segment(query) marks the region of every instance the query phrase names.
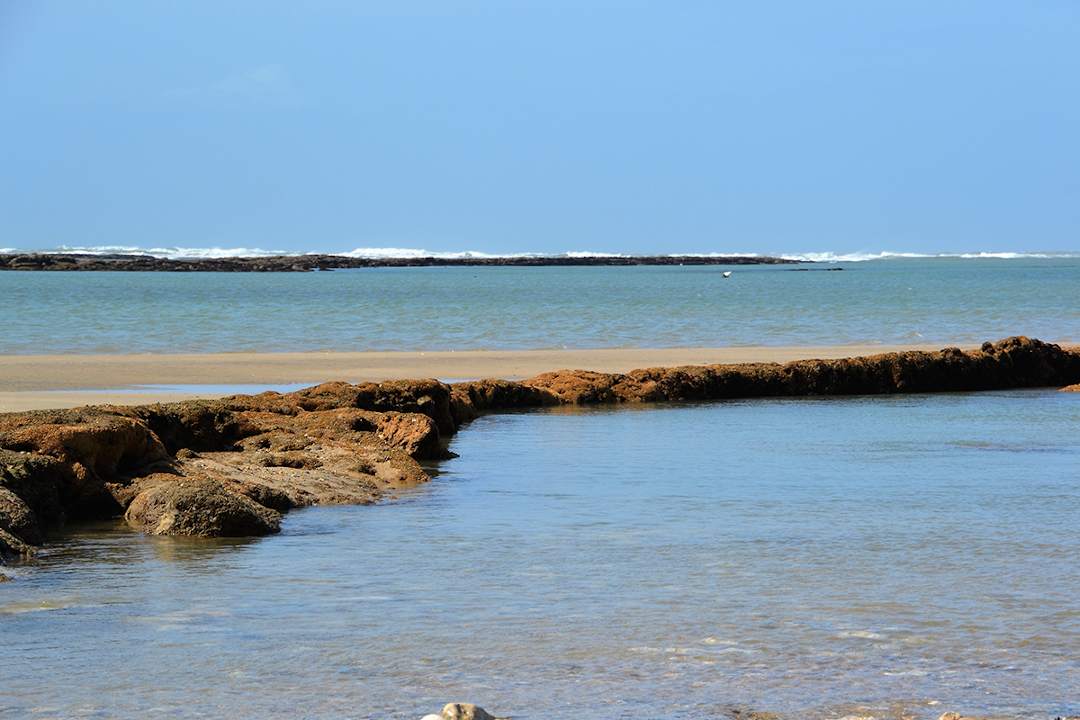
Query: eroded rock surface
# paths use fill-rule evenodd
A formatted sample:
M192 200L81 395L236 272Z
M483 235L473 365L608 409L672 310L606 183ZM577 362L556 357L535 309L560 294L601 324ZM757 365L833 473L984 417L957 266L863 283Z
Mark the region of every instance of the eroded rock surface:
M332 383L289 394L270 393L213 400L129 407L100 406L63 411L0 415L0 523L6 555L24 554L25 546L42 542L44 529L68 519L123 516L135 527L154 534L222 536L276 533L281 513L295 507L336 503L364 504L378 501L387 491L414 486L429 479L417 459L437 459L446 455L438 424L440 419L450 433L456 428L449 411L449 388L434 380L357 385Z
M132 525L154 535L179 535L213 537L235 537L265 535L279 531L281 514L244 495L232 491L221 483L199 479L173 482L157 482L135 495L126 512L125 519Z
M518 382L490 379L448 385L431 379L357 384L331 382L287 394L274 393L132 407L108 406L0 415L0 556L24 556L43 541L49 529L69 519L124 517L135 527L157 534L212 535L256 535L276 532L283 511L316 504L375 502L396 489L411 487L429 480L419 461L446 457L445 441L463 424L483 413L563 404L628 403L752 397L954 391L1069 385L1080 381L1080 352L1018 336L971 351L903 352L840 360L808 360L782 364L751 364L650 368L617 374L565 369Z

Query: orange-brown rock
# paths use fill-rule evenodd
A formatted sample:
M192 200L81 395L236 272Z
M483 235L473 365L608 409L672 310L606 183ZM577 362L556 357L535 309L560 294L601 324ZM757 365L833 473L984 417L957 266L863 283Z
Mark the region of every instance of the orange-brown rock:
M450 410L450 388L436 380L406 380L352 385L341 382L326 383L293 393L303 410L313 410L350 407L384 412L393 411L424 414L434 420L439 430L449 436L457 429Z
M280 514L213 481L184 479L174 482L157 483L135 496L124 515L128 522L150 534L161 535L179 535L213 537L233 537L262 535L278 532L280 524Z
M16 549L15 540L40 543L44 526L54 525L69 517L106 517L123 513L132 525L158 534L259 534L276 531L272 513L314 504L375 502L387 492L429 480L416 458L435 459L446 455L435 417L441 412L453 432L448 387L433 381L405 382L373 386L325 385L299 393L276 393L134 407L92 407L71 411L0 415L0 527L14 539L7 544ZM423 414L389 409L394 402ZM366 405L389 408L382 412L357 406Z
M158 534L260 534L277 531L279 512L314 504L375 502L392 490L416 485L429 479L417 460L445 457L444 441L463 424L485 412L563 404L705 400L744 397L932 392L1068 385L1080 381L1080 353L1019 336L967 352L952 347L936 352L904 352L838 360L806 360L783 364L751 364L650 368L624 373L560 370L519 382L489 379L447 385L431 379L352 385L335 381L299 391L130 407L100 407L0 415L0 554L23 555L53 526L69 518L105 518L124 514L133 525Z
M477 417L480 413L509 408L528 408L559 404L560 400L557 396L539 387L534 387L518 382L495 379L485 379L475 381L461 382L450 386L450 404L452 416L456 425L461 425Z
M1080 384L1072 384L1074 385L1069 385L1061 388L1061 391L1066 392L1080 392Z
M565 370L543 374L522 382L526 385L550 393L564 403L577 404L674 400L707 400L741 397L870 394L980 390L1059 385L1080 377L1080 355L1055 345L1023 337L1014 337L995 343L986 343L979 349L965 353L956 347L934 352L913 351L835 360L805 360L786 363L743 364L641 369L624 374Z

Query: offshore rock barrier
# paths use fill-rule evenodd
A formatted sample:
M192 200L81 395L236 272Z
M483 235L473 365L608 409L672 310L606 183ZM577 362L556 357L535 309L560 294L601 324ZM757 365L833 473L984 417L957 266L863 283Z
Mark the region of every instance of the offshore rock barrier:
M22 254L0 254L0 270L85 271L276 272L304 272L308 271L382 267L456 267L511 266L526 267L559 266L721 265L798 264L803 261L763 256L584 256L457 257L361 258L330 255L302 255L224 258L162 258L146 255L122 254L73 254L26 253Z
M934 352L909 351L846 359L642 369L623 374L562 369L519 382L492 379L452 384L423 380L357 384L332 382L294 392L129 407L101 406L0 415L0 557L26 556L45 540L49 531L70 520L124 517L131 526L153 534L207 536L262 535L278 531L282 513L296 507L333 503L364 504L376 502L395 490L415 486L430 479L421 462L448 457L445 442L463 425L483 413L545 406L726 399L730 398L968 391L1069 385L1080 381L1080 351L1023 337L1013 337L967 352L953 347Z

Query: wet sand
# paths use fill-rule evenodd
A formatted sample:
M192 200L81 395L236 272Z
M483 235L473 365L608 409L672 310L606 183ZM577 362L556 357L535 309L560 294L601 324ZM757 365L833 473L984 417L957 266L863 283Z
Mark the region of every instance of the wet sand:
M229 387L207 388L174 386L243 386L234 391L252 391L254 386L313 384L331 380L354 382L431 377L446 381L487 377L520 379L562 367L620 373L641 367L753 362L780 362L814 358L831 359L905 350L936 350L942 344L899 346L873 345L845 345L822 347L761 347L484 351L295 353L266 353L0 356L0 411L71 407L94 403L137 404L174 401L196 397L217 397L234 392Z

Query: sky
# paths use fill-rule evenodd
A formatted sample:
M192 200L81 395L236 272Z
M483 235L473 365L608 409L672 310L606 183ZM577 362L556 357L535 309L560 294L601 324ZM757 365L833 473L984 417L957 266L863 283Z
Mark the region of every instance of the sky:
M102 246L255 248L339 252L365 246L494 252L871 252L1080 251L1080 4L1072 0L697 2L518 1L160 1L0 0L0 247Z

